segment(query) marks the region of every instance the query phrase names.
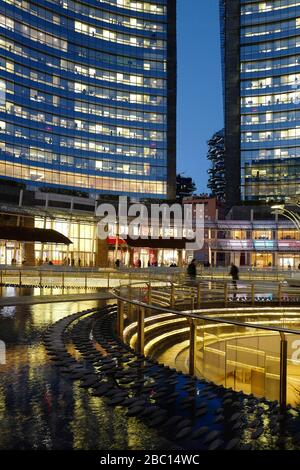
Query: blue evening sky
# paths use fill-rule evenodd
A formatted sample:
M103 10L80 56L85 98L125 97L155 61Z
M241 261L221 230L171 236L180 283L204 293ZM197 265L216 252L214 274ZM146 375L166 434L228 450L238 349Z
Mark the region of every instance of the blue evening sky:
M178 0L177 15L178 23L178 139L177 171L193 177L196 183L198 193L206 191L208 163L206 159L207 147L207 142L214 132L220 130L223 125L221 66L218 0Z

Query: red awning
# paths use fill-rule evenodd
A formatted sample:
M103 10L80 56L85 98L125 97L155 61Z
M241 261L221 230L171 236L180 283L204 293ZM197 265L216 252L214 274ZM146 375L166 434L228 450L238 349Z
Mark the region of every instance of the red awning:
M117 242L117 238L112 236L111 236L107 238L107 242L109 245L113 245L115 246ZM119 237L118 240L118 244L121 245L125 245L126 243L127 242Z

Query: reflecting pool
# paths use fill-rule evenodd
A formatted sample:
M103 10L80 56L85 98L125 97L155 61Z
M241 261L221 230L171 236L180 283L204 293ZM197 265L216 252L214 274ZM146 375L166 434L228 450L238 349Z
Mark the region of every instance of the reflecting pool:
M87 391L79 387L80 382L71 382L64 378L50 360L42 342L42 336L47 326L70 314L89 308L95 308L98 304L94 301L89 302L76 302L0 308L0 340L4 342L6 347L6 364L0 364L0 449L55 449L112 450L143 449L150 450L170 448L170 444L162 439L157 433L136 419L126 417L126 409L108 407L102 398L94 397Z

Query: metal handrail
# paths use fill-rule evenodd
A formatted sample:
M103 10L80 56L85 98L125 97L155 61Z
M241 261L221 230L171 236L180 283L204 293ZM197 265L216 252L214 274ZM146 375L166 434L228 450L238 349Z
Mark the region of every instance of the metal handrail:
M125 297L121 295L120 288L111 290L112 296L118 300L118 333L120 338L123 339L124 323L124 305L129 304L130 308L134 306L138 307L137 332L137 341L138 351L143 354L144 353L145 331L145 311L150 310L162 313L171 314L186 318L189 323L190 328L189 365L190 374L195 376L196 364L196 341L197 321L202 320L202 321L217 324L222 324L271 332L280 334L280 397L279 399L282 410L286 409L287 399L287 345L286 334L300 335L300 330L283 327L261 325L257 323L242 322L237 320L229 320L225 318L217 317L212 317L202 314L208 312L213 313L216 309L178 310L174 310L175 300L175 293L176 287L182 291L185 287L191 295L191 286L178 286L171 282L170 294L170 307L161 306L155 305L151 302L146 303L140 300ZM249 312L249 310L254 311L266 312L275 309L268 307L252 307L243 309L241 308L234 310ZM129 288L132 295L132 289L137 289L141 284L145 285L145 282L122 287ZM148 298L155 294L155 290L151 288L151 283L146 283L148 287ZM227 312L233 309L227 308L222 309ZM225 295L227 295L227 290L225 285ZM196 298L193 294L192 301ZM277 307L276 310L283 307ZM286 311L290 309L285 307ZM170 285L167 281L166 285Z
M212 318L208 316L204 315L195 315L196 312L203 310L201 309L192 312L191 314L189 311L181 311L169 308L162 307L155 305L146 303L136 300L129 299L121 296L115 293L116 289L112 289L111 293L117 300L125 302L137 306L141 308L149 309L164 313L171 313L175 315L180 316L191 318L195 320L206 320L210 322L217 323L222 323L229 324L235 326L239 326L256 329L260 329L270 331L274 331L280 333L293 334L300 335L300 330L294 330L286 328L278 327L274 327L262 326L258 324L229 320L222 318L217 317ZM248 310L256 310L265 311L270 310L270 308L266 307L252 307ZM218 311L223 310L232 310L228 308L218 309ZM212 311L215 309L206 309L203 311ZM131 287L135 287L132 284ZM247 310L247 308L246 308L242 310ZM272 310L274 310L273 306ZM291 309L294 307L290 307Z

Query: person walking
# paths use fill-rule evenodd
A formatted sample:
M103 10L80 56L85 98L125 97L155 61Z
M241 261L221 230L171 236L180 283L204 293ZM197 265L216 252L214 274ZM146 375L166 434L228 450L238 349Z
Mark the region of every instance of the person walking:
M234 288L237 289L237 282L239 279L239 270L237 266L233 263L231 263L231 267L230 272L229 274L231 275L233 283Z
M188 266L187 271L187 273L191 280L195 280L196 278L197 273L196 264L196 259L193 259Z

